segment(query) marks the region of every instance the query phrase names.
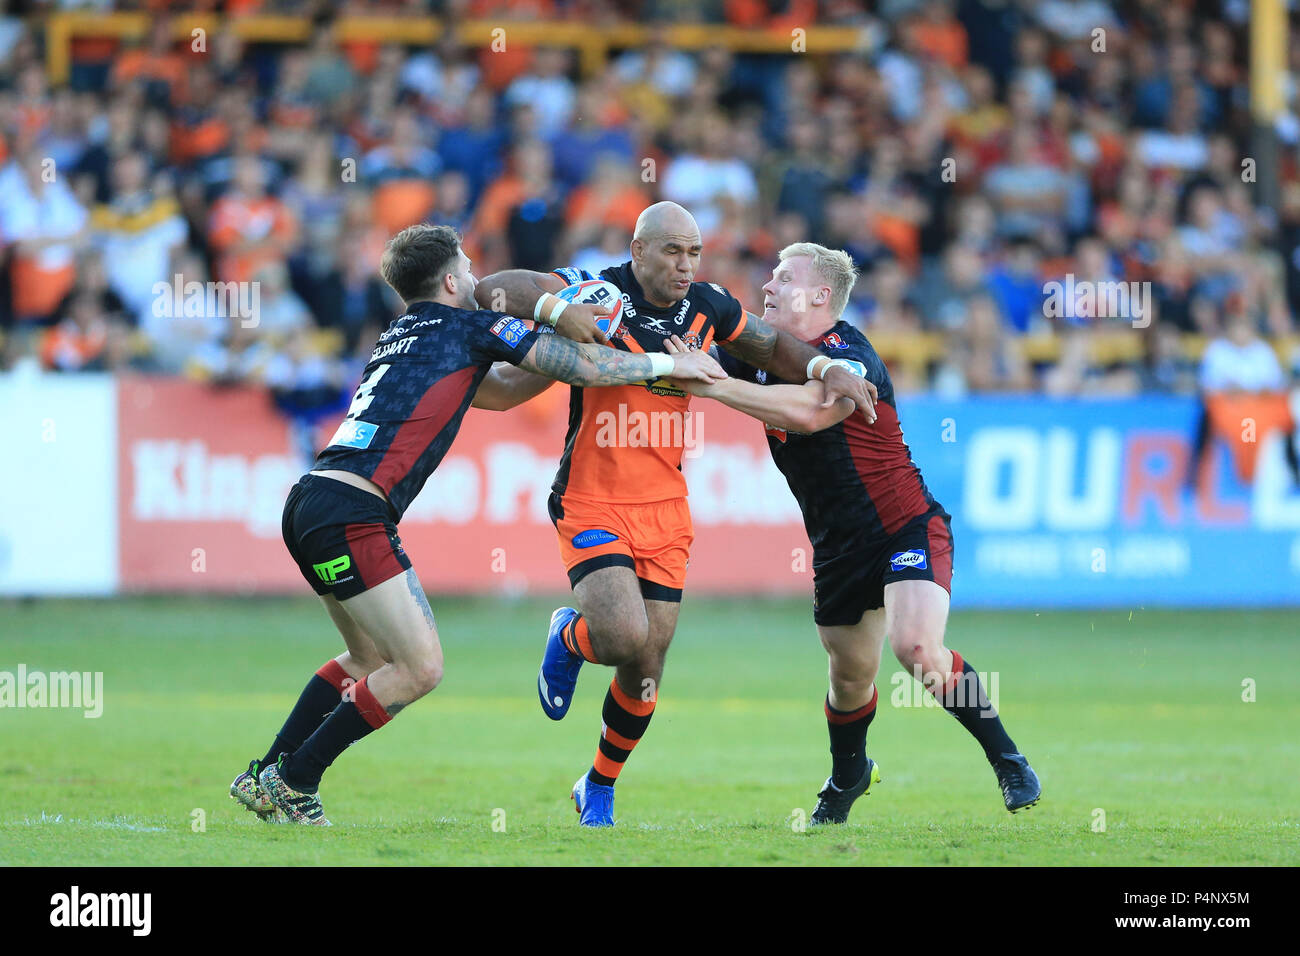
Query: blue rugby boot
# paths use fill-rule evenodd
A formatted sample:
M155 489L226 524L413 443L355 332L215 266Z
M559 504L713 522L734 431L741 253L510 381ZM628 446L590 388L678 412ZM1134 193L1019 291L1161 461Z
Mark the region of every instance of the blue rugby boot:
M614 827L613 809L614 787L591 782L586 773L574 784L571 795L575 805L575 809L580 815L581 826L594 827Z
M553 612L550 622L546 647L537 682L539 699L543 710L550 719L559 721L564 718L571 704L578 674L584 662L583 658L572 654L565 645L561 637L561 631L580 615L576 609L562 606Z

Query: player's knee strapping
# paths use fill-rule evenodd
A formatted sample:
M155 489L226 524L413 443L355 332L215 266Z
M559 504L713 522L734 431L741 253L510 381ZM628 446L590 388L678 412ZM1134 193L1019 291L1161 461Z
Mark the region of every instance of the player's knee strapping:
M602 710L603 727L592 769L588 776L593 783L613 785L631 752L646 730L654 711L657 698L653 696L648 700L631 697L613 680L607 693Z
M979 675L959 653L953 650L952 671L946 683L932 692L943 708L955 717L980 744L989 760L993 761L1002 753L1018 752L1014 743L1007 734L995 709L987 697Z

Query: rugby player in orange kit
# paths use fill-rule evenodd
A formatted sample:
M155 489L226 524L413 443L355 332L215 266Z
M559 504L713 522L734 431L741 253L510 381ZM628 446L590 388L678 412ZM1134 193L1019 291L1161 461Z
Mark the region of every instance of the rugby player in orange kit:
M612 826L614 783L653 715L667 651L675 630L693 535L681 465L688 428L689 394L662 379L624 386L572 389L568 433L548 506L578 608L558 608L552 616L537 687L545 714L558 721L566 715L583 661L613 666L616 671L603 703L601 732L592 766L573 786L572 795L583 826ZM722 286L693 281L701 262L702 240L693 216L678 204L662 201L645 209L637 220L628 262L599 273L623 292L623 322L608 345L632 353L661 352L672 334L705 351L714 343L736 358L790 381L803 381L820 352L750 313ZM554 308L555 292L594 277L582 269L560 268L549 274L510 269L484 278L474 292L479 303L519 317L534 318ZM499 365L476 394L475 405L504 411L539 393L553 381ZM875 385L843 368L818 363L828 406L845 397L874 422ZM674 441L655 441L639 427L646 422L667 423Z

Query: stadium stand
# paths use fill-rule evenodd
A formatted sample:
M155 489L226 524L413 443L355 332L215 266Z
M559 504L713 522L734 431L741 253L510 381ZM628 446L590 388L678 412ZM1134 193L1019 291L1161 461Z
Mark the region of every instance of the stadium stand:
M1300 124L1286 115L1277 213L1258 203L1243 152L1250 133L1244 3L934 0L726 2L350 2L336 14L330 4L269 0L181 5L161 2L36 5L33 14L0 19L0 369L26 362L64 371L131 369L268 385L328 409L351 389L368 347L397 304L374 275L385 237L413 221L450 222L463 230L479 275L509 266L545 269L572 261L592 270L623 259L631 221L646 202L671 197L693 209L706 235L702 278L728 285L754 310L778 248L802 238L849 250L863 273L847 312L889 362L902 392L1039 391L1054 395L1197 391L1200 355L1238 325L1271 344L1284 381L1300 372L1294 313L1300 301ZM175 283L258 279L265 320L249 330L229 314L171 315ZM1130 302L1115 316L1093 287L1150 292L1140 315Z

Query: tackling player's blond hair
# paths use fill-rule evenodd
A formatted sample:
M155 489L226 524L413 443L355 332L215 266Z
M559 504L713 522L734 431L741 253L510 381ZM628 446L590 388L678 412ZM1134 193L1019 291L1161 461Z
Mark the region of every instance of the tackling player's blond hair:
M833 250L813 242L800 242L789 245L779 252L779 261L798 256L808 256L816 273L830 285L831 291L830 310L837 320L845 308L858 276L857 270L851 257L843 250Z

